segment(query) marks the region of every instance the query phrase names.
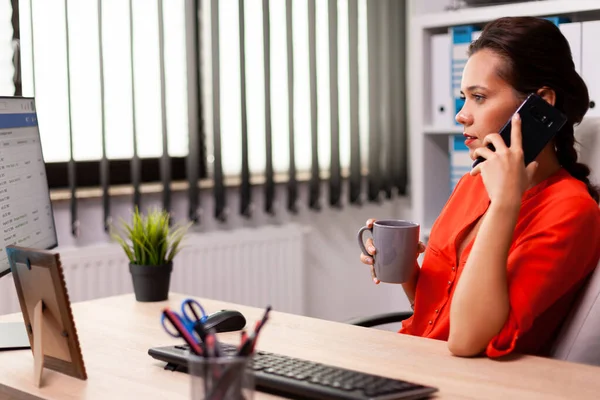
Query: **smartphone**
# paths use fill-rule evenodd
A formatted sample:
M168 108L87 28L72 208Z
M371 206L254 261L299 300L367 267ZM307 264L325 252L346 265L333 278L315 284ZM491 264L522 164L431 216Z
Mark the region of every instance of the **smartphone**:
M536 94L532 93L524 101L517 110L521 118L522 144L524 155L524 161L526 166L536 158L546 145L566 123L567 119L565 115ZM499 133L508 147L510 146L511 138L511 117ZM472 168L486 160L482 157L478 157L472 164ZM495 151L493 145L489 143L488 148Z

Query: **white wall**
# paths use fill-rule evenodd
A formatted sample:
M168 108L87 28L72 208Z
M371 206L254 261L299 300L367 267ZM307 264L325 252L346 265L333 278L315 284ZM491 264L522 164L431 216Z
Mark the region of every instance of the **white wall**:
M596 118L584 118L584 121L574 130L580 157L578 161L586 164L591 168L590 180L595 184L600 184L600 157L597 156L600 154L600 140L599 136L600 130L600 119Z
M329 320L343 321L353 317L392 311L408 310L409 306L401 287L397 285L385 284L373 285L368 267L360 263L356 233L366 220L371 217L381 219L387 217L410 218L410 203L405 197L377 204L368 203L360 207L346 205L341 211L324 206L321 212L308 211L307 187L301 186L299 205L300 211L297 216L290 215L285 209L286 192L284 186L277 186L277 216L271 217L261 212L262 187L254 188L253 198L256 202L256 215L251 221L243 218L237 214L239 197L236 189L229 189L230 221L223 225L213 219L213 199L210 191L201 192L201 202L203 214L200 226L194 229L198 231L229 230L233 236L236 228L257 226L261 224L281 224L293 222L309 226L312 230L307 253L308 271L307 281L309 293L308 315ZM80 236L74 239L70 232L70 214L68 201L58 201L53 204L60 248L66 246L80 246L109 241L108 236L103 232L101 199L88 199L78 201L80 224ZM131 196L114 198L111 203L114 222L120 217L128 218L131 208ZM172 210L176 220L186 219L188 202L186 192L174 193ZM142 208L152 205L160 205L160 194L144 196ZM327 198L327 186L323 185L323 203ZM386 329L397 329L394 324Z

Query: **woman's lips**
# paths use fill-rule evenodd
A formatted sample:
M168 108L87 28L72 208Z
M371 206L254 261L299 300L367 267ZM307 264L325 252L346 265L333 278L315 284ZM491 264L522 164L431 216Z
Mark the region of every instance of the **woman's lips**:
M465 133L463 133L463 135L465 138L465 145L469 146L468 145L473 142L477 139L477 137L469 135Z

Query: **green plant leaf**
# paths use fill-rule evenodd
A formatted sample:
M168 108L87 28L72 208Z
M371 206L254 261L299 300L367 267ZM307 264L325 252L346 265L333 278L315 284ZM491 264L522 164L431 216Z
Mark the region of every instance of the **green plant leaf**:
M140 265L151 265L149 262L148 264L150 251L143 242L143 238L134 237L133 240L138 246L138 252L139 256L137 260Z
M180 251L183 238L191 226L192 222L182 225L170 226L170 214L160 208L152 208L145 215L136 208L129 223L120 218L120 230L111 225L110 237L121 246L131 263L142 265L162 265L173 261L176 254Z
M114 238L124 250L130 262L134 262L135 261L135 257L131 249L126 241L120 237L116 235L115 234Z
M181 249L181 243L186 233L191 225L191 223L179 227L171 234L169 238L170 246L170 250L167 256L167 262L171 262Z

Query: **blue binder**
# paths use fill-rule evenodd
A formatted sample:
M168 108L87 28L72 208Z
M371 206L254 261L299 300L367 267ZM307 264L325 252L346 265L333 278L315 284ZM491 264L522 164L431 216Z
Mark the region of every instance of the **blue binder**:
M467 25L463 26L450 27L450 32L452 39L452 61L451 65L452 71L452 81L451 85L452 89L452 96L454 100L455 116L464 104L464 100L460 98L460 86L462 77L462 73L468 58L467 54L468 48L472 40L472 35L478 28L472 25ZM456 122L455 120L455 125L460 125Z
M453 191L460 178L471 171L472 160L469 155L469 150L465 143L465 139L463 135L452 135L450 138L449 148L450 174L450 193Z
M554 16L556 17L549 17L543 18L552 22L556 25L558 26L559 24L564 23L570 22L570 20L568 18L564 17L560 17Z

